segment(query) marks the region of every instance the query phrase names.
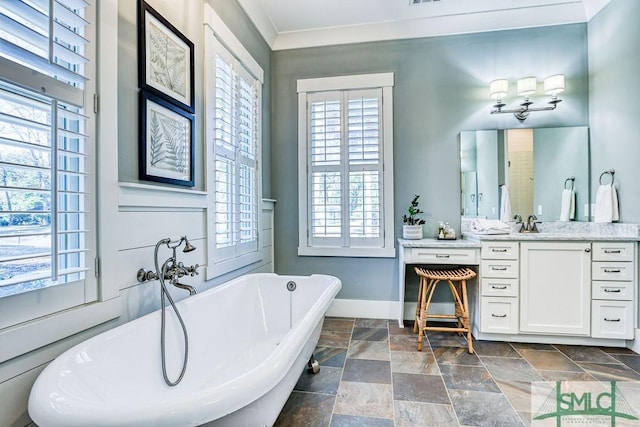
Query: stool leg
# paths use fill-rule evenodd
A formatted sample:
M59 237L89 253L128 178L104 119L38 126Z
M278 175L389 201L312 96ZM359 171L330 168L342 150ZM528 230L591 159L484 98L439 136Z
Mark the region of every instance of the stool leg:
M474 353L471 329L470 317L467 292L466 280L461 280L461 287L463 299L464 316L463 319L464 325L467 330L468 351L471 355Z
M422 277L420 277L419 286L419 291L416 308L414 320L413 331L415 333L417 333L419 328L418 329L418 325L419 313L420 313L423 290L424 283L426 282L426 278Z
M439 281L438 279L430 279L424 294L423 295L423 302L426 296L426 300L423 304L420 313L420 323L419 332L418 351L422 351L424 333L426 329L426 325L428 320L428 310L437 285Z
M417 350L421 352L423 345L423 341L424 323L423 314L426 309L426 297L428 292L432 282L423 277L420 281L420 299L418 303L418 311L414 327L414 331L417 331L418 335Z
M458 329L462 328L462 324L463 310L464 312L462 301L460 296L459 281L454 284L452 280L447 280L454 302L454 310ZM458 331L458 335L462 335L462 331Z

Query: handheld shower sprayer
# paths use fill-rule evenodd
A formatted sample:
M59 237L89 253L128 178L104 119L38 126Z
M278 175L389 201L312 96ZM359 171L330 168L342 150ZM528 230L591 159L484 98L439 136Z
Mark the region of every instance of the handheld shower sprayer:
M170 386L175 386L181 381L186 371L188 358L189 342L186 326L177 308L173 299L167 289L165 284L165 280L177 287L189 291L190 295L196 294L196 289L192 286L179 283L178 279L186 275L194 276L198 274L197 269L199 265L186 266L181 262L177 261L176 249L184 243L183 253L188 253L196 250L195 246L191 245L186 236L183 236L178 240L173 241L169 238L161 239L156 243L154 253L154 261L155 271L150 270L146 271L142 268L137 272L137 278L139 282L144 282L150 280L159 280L161 292L161 348L162 370L163 376L166 384ZM165 330L166 317L165 312L166 304L165 299L168 300L174 311L183 331L185 350L182 369L178 377L175 381L171 381L168 377L166 368L165 351ZM172 256L167 259L161 266L158 257L159 247L165 244L172 252Z

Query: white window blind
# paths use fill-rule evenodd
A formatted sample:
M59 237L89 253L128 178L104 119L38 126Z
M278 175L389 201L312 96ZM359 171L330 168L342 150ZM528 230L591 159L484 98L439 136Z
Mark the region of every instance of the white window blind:
M393 208L393 73L380 73L303 79L297 81L298 103L298 137L299 255L318 256L394 257Z
M218 259L227 259L237 257L247 253L257 251L258 231L258 170L257 152L259 133L259 96L260 82L251 76L220 44L215 52L215 100L214 119L215 193L215 246Z
M308 94L308 113L309 131L308 144L310 177L309 182L309 240L312 246L363 247L378 247L383 245L384 225L382 204L383 140L381 136L382 116L382 89L370 89Z
M0 299L65 284L64 297L57 298L48 291L46 300L52 305L38 304L37 313L24 313L24 320L96 299L97 290L86 283L87 272L93 264L93 183L92 166L93 144L90 129L91 118L84 106L85 88L92 70L89 61L91 6L83 0L0 1Z

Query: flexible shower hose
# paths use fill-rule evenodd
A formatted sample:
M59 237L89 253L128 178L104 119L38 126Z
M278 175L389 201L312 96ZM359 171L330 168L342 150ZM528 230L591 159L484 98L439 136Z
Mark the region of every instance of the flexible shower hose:
M161 353L162 371L164 380L168 386L176 386L183 378L187 367L189 346L188 335L185 324L173 299L167 289L164 280L164 268L167 262L174 258L173 257L164 262L161 271L158 262L158 249L162 241L155 245L154 260L157 275L158 275L161 287ZM182 328L184 338L185 348L183 363L181 372L179 376L175 381L171 381L168 377L166 366L166 347L165 340L166 330L165 326L166 320L166 308L165 295L168 300L176 315Z

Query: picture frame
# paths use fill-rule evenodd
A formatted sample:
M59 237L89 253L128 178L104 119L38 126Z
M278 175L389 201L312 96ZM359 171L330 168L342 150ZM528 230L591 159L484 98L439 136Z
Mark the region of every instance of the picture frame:
M139 172L140 179L190 187L194 187L194 142L195 138L194 115L164 98L145 90L140 90L140 119Z
M143 0L138 0L138 76L140 88L160 96L166 96L182 108L191 113L195 112L194 99L194 44L182 33Z

